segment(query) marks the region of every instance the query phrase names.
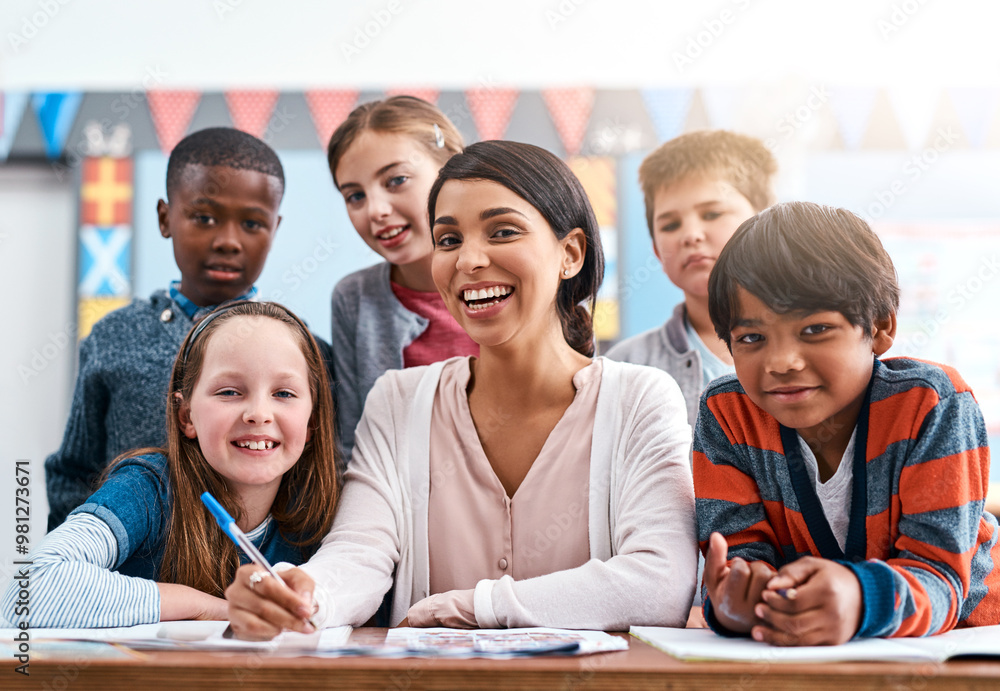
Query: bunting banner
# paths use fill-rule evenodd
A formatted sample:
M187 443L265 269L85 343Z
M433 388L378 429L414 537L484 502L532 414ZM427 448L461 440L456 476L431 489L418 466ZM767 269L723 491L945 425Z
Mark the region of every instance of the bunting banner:
M201 97L201 93L197 91L167 90L153 90L146 92L147 100L161 150L168 155L187 133Z
M416 97L436 105L440 93L440 89L428 88L395 88L386 90L386 97L390 97L400 95L407 95Z
M263 138L267 129L279 96L278 90L234 90L225 92L225 98L235 128L253 135L259 138Z
M466 100L468 104L481 141L502 139L508 126L519 95L519 90L511 88L476 88L465 91Z
M12 145L27 106L28 96L27 92L13 92L9 91L0 93L0 163L6 160Z
M82 92L36 93L32 95L32 104L39 122L45 143L45 154L50 159L56 159L60 157L65 147L66 140L73 125L83 97Z
M700 90L702 100L709 118L712 128L732 130L736 128L739 109L743 102L744 91L737 87L722 86L718 87L707 87Z
M959 133L959 146L980 149L1000 147L1000 87L921 87L825 86L822 140L806 144L826 150L838 146L847 151L872 150L919 150L933 145L941 129ZM629 99L641 98L643 113L625 110L626 128L652 127L658 140L668 140L692 128L717 128L760 132L777 119L779 131L787 125L784 118L797 112L791 99L791 88L722 86L692 89L684 87L642 89L630 92ZM28 109L35 113L42 137L32 135L19 142L18 155L56 159L69 153L70 147L92 157L106 153L86 146L90 135L77 123L84 94L79 92L11 92L0 92L0 163L8 159ZM153 129L142 128L134 145L140 150L158 148L167 154L187 134L200 111L202 92L195 90L151 90L145 93ZM597 92L590 88L555 88L529 92L541 94L567 158L588 150L588 137L604 125L591 121ZM512 124L519 122L518 106L527 92L514 87L494 88L478 84L461 91L444 92L450 101L463 96L479 139L504 138ZM206 124L232 125L262 138L266 137L281 94L274 90L237 90L224 93L231 121L205 112ZM307 90L303 92L320 146L325 146L331 134L357 104L362 92L348 88ZM410 94L436 104L441 94L436 88L389 88L387 95ZM68 142L71 132L81 132L80 142ZM618 153L639 145L624 143ZM835 122L838 136L831 134ZM792 123L796 128L805 120Z
M880 89L876 95L861 148L865 150L904 150L908 148L906 140L895 114L895 110L885 89Z
M133 159L102 157L84 159L82 169L82 182L80 191L81 209L81 224L105 227L116 225L130 225L132 221L133 177Z
M997 89L980 87L949 88L947 92L968 141L971 147L978 149L984 146L990 125L996 112L999 95Z
M922 85L910 87L892 87L888 89L888 96L896 117L897 122L905 140L907 148L912 151L923 148L928 137L937 109L941 93L936 89L932 89Z
M693 89L685 88L666 88L664 89L644 89L641 95L660 142L664 142L673 139L683 132L694 93Z
M878 90L870 87L831 87L827 89L830 106L839 129L842 140L846 149L851 150L858 150L864 138L874 106Z
M320 144L325 149L335 129L346 119L357 103L359 92L355 90L311 90L304 93Z
M567 157L577 156L580 152L595 98L595 91L591 88L570 88L566 89L546 89L542 91L542 95L556 128L565 149Z

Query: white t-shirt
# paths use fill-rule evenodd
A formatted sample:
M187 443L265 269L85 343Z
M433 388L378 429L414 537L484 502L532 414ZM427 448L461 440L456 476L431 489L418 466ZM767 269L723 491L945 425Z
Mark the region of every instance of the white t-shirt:
M856 432L855 428L838 467L834 475L822 484L818 480L819 475L816 457L804 439L799 436L801 450L806 468L822 506L824 513L841 550L845 548L850 518L851 499L853 483L853 460Z

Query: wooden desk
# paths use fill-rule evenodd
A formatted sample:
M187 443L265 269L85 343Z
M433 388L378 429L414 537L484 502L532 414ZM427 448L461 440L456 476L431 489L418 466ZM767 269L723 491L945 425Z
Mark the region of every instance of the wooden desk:
M246 654L156 652L145 654L143 660L90 661L86 660L30 661L30 679L14 673L12 664L0 667L0 688L86 689L145 691L156 689L179 691L195 689L261 688L276 691L325 688L412 691L419 689L562 689L571 690L584 689L719 689L775 691L787 689L911 689L918 691L937 689L997 689L1000 685L1000 662L952 662L941 665L918 665L902 663L846 663L814 665L681 662L631 637L629 651L574 657L529 658L514 660L447 660L355 658L293 658ZM351 640L361 643L377 641L384 637L384 629L355 630Z

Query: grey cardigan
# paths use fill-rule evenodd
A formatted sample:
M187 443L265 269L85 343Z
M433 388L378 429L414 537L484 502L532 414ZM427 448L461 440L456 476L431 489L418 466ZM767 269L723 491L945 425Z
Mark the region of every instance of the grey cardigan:
M685 306L682 301L675 307L672 315L662 326L627 339L614 346L605 354L609 359L656 367L667 372L677 382L685 399L689 423L694 427L697 417L700 396L705 385L700 354L689 342L684 325Z
M403 350L427 329L429 321L405 308L392 291L390 281L391 264L386 261L347 275L335 286L332 297L332 341L334 375L337 389L337 426L343 458L349 462L354 444L355 429L360 419L366 398L377 378L389 369L403 369Z

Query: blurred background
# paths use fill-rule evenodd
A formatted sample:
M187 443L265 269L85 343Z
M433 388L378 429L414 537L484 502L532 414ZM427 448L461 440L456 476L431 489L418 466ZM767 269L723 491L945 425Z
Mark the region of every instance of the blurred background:
M103 314L179 278L169 243L158 234L154 205L165 193L166 154L185 134L209 126L237 126L267 140L283 160L287 181L281 228L259 283L261 297L281 301L305 317L317 334L330 337L330 292L341 276L379 260L357 237L329 177L323 148L331 132L357 103L407 92L437 102L469 142L499 137L535 143L565 157L586 185L599 219L609 267L597 318L602 346L661 324L682 295L668 283L652 253L635 173L644 155L666 139L697 128L728 128L761 137L779 159L778 197L845 206L870 220L895 260L903 291L899 339L888 355L909 355L951 363L972 383L996 449L1000 439L1000 142L1000 52L995 35L1000 6L986 0L843 0L837 4L781 0L717 0L697 3L626 0L511 0L501 3L437 0L311 1L211 0L124 4L110 0L7 0L0 13L0 279L9 336L0 342L0 435L5 441L0 468L0 526L14 526L14 461L30 460L33 543L45 530L43 459L59 446L75 378L76 343ZM0 543L0 576L10 571L15 549L13 529Z

